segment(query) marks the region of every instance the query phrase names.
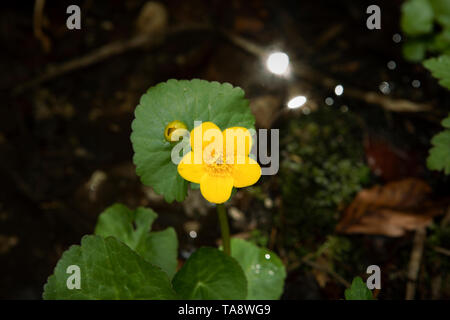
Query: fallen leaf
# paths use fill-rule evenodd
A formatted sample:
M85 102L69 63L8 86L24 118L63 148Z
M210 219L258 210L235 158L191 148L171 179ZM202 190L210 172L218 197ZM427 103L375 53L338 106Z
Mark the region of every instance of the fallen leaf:
M405 147L400 147L393 144L390 138L381 135L369 134L364 137L364 146L367 163L373 173L381 178L386 182L396 181L410 177L419 177L424 171L420 154L414 150L410 150Z
M431 192L430 186L425 182L419 179L413 178L409 178L389 183L383 186L375 186L369 189L364 189L359 192L353 201L346 209L339 223L336 228L336 232L351 234L356 233L378 235L383 235L393 237L399 237L404 235L408 231L416 230L425 226L431 223L434 216L443 213L444 207L437 203L433 203L429 199Z

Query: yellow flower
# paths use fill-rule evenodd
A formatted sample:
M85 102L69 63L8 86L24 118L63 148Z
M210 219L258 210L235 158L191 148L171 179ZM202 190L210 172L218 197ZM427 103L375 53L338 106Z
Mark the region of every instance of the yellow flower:
M186 180L200 184L200 190L205 199L209 201L217 204L226 202L230 197L233 187L240 188L252 185L257 182L261 175L261 169L258 163L249 157L252 141L250 133L246 128L240 127L235 127L229 128L221 132L219 128L212 122L205 122L192 130L190 136L191 151L183 157L178 166L178 173Z

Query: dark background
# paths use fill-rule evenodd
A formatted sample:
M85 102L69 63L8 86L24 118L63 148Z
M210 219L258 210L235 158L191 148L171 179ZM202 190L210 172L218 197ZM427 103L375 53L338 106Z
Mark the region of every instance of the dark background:
M162 33L150 33L150 44L131 49L43 81L42 77L51 72L51 68L81 57L113 42L123 43L137 35L136 21L146 1L47 1L44 8L43 31L51 43L48 49L33 34L34 1L18 1L2 5L0 16L0 71L0 96L2 103L0 110L0 299L40 299L44 283L64 250L80 241L82 235L92 233L98 214L113 202L122 202L133 208L142 205L152 207L159 215L155 229L175 226L180 242L180 261L199 245L214 245L220 233L211 207L197 194L190 195L185 203L168 204L150 188L142 186L134 171L132 146L129 139L134 109L143 93L151 86L171 78L184 79L199 78L231 83L244 89L254 109L259 127L285 128L286 121L300 114L286 112L286 103L298 87L308 98L308 107L311 111L325 107L324 98L333 96L337 110L345 106L362 119L365 134L408 151L407 159L387 158L383 177L376 177L374 181L387 181L407 176L434 177L424 167L430 137L439 130L438 120L449 110L449 96L422 66L405 62L401 54L401 45L392 40L394 34L399 33L400 1L269 1L259 0L237 1L162 1L167 14L167 25L161 27ZM409 114L390 112L377 105L349 97L334 97L333 89L311 75L307 80L298 77L278 78L268 73L261 58L234 44L222 32L240 36L264 48L288 52L291 59L358 90L379 92L380 83L388 80L392 85L390 96L434 105L434 112ZM343 288L338 284L320 289L310 271L289 273L284 297L297 299L342 298ZM256 228L270 229L274 212L268 211L250 194L239 192L233 205L246 213L244 218L233 222L233 234L240 234ZM397 250L395 256L408 256L413 238L409 236L392 241L375 237L363 238L370 243L382 242L381 251ZM366 29L367 5L379 4L382 12L382 30ZM67 5L80 4L82 17L81 30L66 29ZM406 277L385 290L384 299L403 299ZM448 194L447 182L437 179L436 194ZM370 253L375 262L383 255L375 250ZM197 230L198 237L193 239L188 236L189 229ZM410 82L415 79L420 80L421 88L413 88ZM392 59L398 67L390 71L386 66ZM274 187L272 194L274 201L279 198L280 191ZM429 298L428 288L417 298ZM254 107L256 101L262 102L263 108ZM363 134L354 138L362 141Z

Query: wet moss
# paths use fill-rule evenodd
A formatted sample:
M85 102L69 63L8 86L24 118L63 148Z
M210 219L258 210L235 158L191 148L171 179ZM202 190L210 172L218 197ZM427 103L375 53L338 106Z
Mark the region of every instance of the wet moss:
M323 108L307 116L291 120L282 132L281 146L282 152L279 178L282 191L283 203L283 208L277 220L284 232L284 239L287 245L302 246L313 250L333 231L339 216L339 210L349 203L355 194L369 179L370 171L363 161L362 131L359 127L357 119L354 115L330 108Z

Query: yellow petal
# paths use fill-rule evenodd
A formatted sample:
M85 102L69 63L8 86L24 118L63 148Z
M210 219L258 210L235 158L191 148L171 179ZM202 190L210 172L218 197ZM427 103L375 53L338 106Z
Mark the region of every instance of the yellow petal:
M205 173L204 168L202 164L195 164L194 161L194 154L192 151L190 152L184 156L178 165L177 169L180 176L184 178L186 180L196 183L200 183L202 177Z
M233 186L239 188L246 187L255 184L259 179L261 175L261 169L258 163L254 160L248 157L246 157L243 159L239 156L237 164L233 165L233 174L232 174L234 181Z
M209 144L214 141L213 137L221 134L220 128L212 122L202 122L202 124L196 127L191 131L190 136L190 143L192 150L201 150L205 148ZM199 146L202 145L202 148Z
M227 201L230 197L233 186L233 178L230 176L221 177L213 176L205 173L201 179L200 185L200 189L202 194L204 198L210 202L219 204Z
M251 150L252 144L252 138L250 132L247 128L241 127L231 127L223 131L223 137L224 145L226 149L227 163L232 163L228 161L231 161L230 157L236 160L236 156L248 156ZM234 154L234 157L230 156Z

